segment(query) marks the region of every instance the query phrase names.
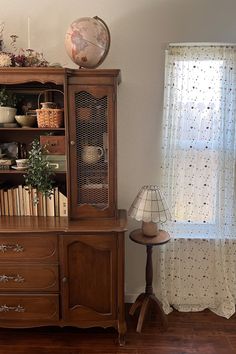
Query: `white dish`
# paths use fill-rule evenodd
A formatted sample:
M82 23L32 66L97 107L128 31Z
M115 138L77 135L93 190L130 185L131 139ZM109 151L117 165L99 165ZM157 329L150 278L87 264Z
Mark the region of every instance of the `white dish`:
M10 167L16 170L23 171L23 170L27 170L28 167L22 167L14 165Z

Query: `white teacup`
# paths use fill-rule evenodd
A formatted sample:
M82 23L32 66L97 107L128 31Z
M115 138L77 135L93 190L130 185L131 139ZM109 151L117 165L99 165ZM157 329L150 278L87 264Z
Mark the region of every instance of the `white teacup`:
M103 155L104 153L102 148L98 146L89 145L85 145L87 146L84 146L82 154L82 158L84 162L89 164L98 162Z
M21 167L21 168L29 166L28 165L28 159L17 159L16 162L17 167Z

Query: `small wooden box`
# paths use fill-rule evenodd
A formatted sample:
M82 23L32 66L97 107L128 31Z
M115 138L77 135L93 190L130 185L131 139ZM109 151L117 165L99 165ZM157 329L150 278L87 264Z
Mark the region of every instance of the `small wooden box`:
M49 165L52 169L52 170L59 171L65 171L67 170L66 161L66 157L67 156L63 155L48 154L44 156L46 161L47 161Z
M64 155L65 153L65 136L40 136L40 144L45 147L45 154L58 155Z

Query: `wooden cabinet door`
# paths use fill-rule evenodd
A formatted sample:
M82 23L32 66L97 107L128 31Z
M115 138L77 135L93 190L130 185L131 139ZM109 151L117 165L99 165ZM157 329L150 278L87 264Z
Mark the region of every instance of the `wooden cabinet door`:
M61 236L61 262L62 284L62 309L63 319L68 322L89 321L96 322L114 319L117 317L117 238L115 234L91 234L87 235L67 235Z
M103 85L99 86L93 85L72 85L68 84L69 132L69 164L70 176L69 191L70 199L69 208L71 218L98 217L114 217L117 211L116 164L116 108L115 91L113 86Z

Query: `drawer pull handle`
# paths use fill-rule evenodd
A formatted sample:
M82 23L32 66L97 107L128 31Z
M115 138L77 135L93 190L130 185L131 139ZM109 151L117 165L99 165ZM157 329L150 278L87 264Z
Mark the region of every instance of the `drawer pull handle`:
M18 274L13 276L9 276L2 274L4 275L0 275L0 282L4 283L8 283L6 282L13 280L14 282L21 283L25 281L25 280L22 276Z
M8 312L12 311L17 312L25 312L25 308L24 307L20 305L14 306L8 306L5 304L3 305L1 305L0 308L0 312Z
M0 247L0 251L3 252L3 253L9 251L7 250L11 250L15 252L23 252L24 250L24 249L21 245L17 244L12 244L14 245L8 244L1 244Z

